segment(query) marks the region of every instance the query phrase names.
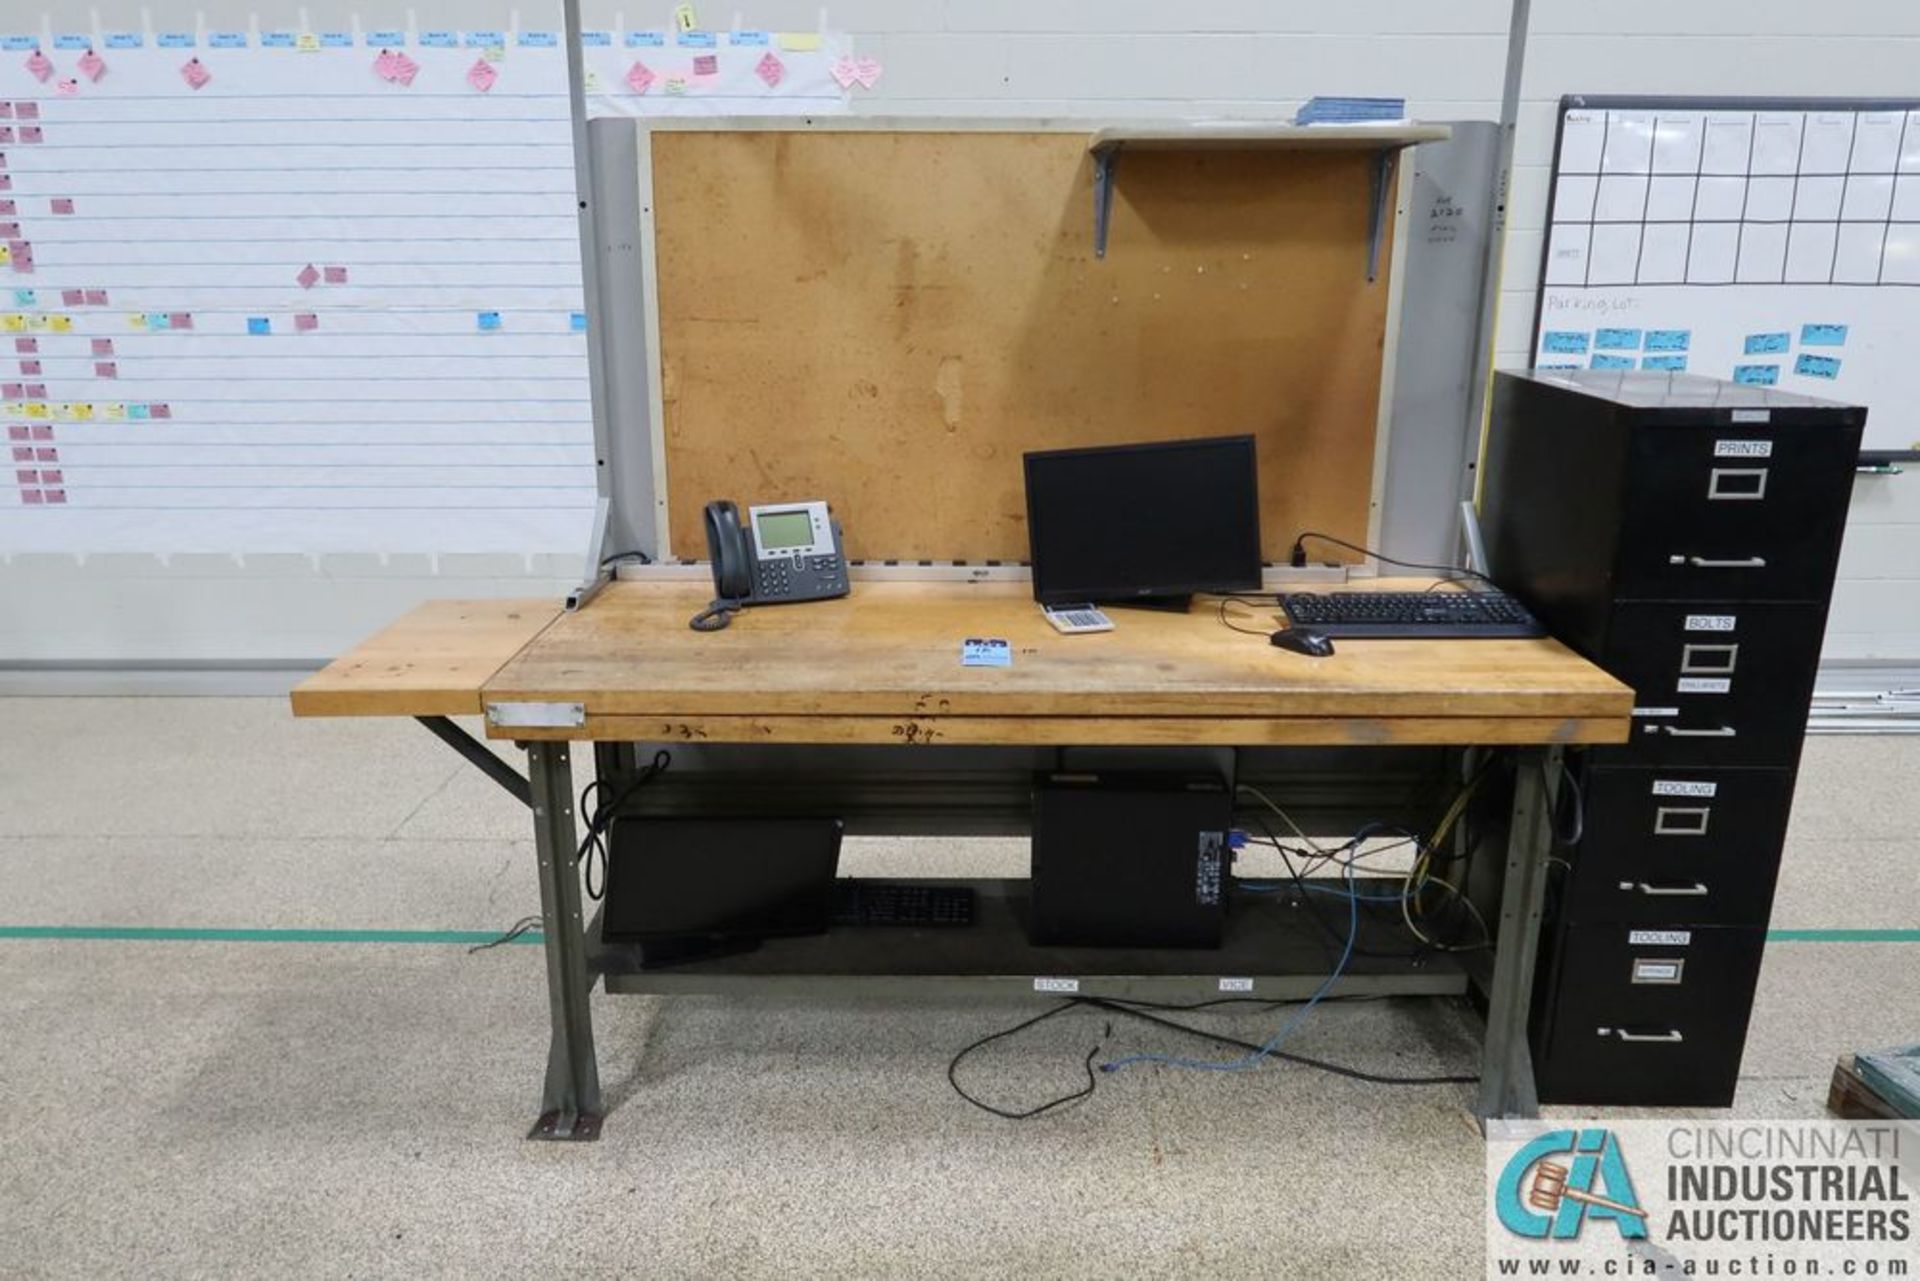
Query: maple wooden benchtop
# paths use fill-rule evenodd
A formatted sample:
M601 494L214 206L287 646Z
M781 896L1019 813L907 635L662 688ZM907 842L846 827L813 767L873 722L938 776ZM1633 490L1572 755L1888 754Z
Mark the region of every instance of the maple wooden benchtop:
M1553 640L1340 641L1332 658L1307 659L1223 626L1211 600L1186 614L1118 609L1111 633L1063 637L1046 623L1024 583L859 582L844 600L745 610L723 632L695 634L685 624L711 595L703 581L614 582L573 615L525 602L443 602L416 611L307 682L293 696L298 714L415 715L508 703L581 703L586 725L554 729L489 728L493 737L825 743L1547 743L1624 742L1632 699L1630 690ZM961 642L972 637L1006 639L1014 656L1009 668L962 667ZM1231 605L1239 625L1271 630L1278 606Z

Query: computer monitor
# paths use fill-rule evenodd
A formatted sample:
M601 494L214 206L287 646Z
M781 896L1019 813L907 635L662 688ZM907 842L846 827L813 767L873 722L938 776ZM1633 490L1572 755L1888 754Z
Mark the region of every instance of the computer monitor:
M1192 593L1251 591L1261 586L1261 549L1255 439L1245 435L1106 447L1033 452L1025 454L1026 498L1034 596L1043 606L1081 602L1185 603Z

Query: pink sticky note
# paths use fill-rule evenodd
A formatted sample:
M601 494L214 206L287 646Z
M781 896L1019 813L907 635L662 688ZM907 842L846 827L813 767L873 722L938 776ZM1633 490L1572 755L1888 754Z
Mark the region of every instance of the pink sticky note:
M114 354L114 341L110 338L92 338L91 343L91 353L97 356Z
M40 360L36 359L23 359L19 362L20 366L20 374L28 376L36 376L42 374L42 365Z
M168 327L173 330L190 330L194 327L191 313L168 313Z
M12 198L0 199L0 214L11 216L17 212L15 202ZM8 238L18 238L18 224L10 223L5 225L12 226L14 230Z
M296 331L304 332L316 330L318 326L317 315L310 313L299 313L294 318L294 324Z
M154 403L149 406L150 417L157 419L171 419L170 405L163 403Z
M53 198L50 203L50 207L53 214L68 215L73 214L75 210L74 201L70 198Z
M16 134L15 129L11 126L0 125L0 143L11 143L16 141Z
M842 89L850 89L858 78L858 73L852 58L843 56L830 67L830 75Z
M882 75L882 67L879 61L871 57L862 56L854 61L855 80L864 88L872 89Z
M25 388L27 399L36 400L46 397L46 385L41 383L28 383Z
M17 462L32 460L33 452L32 448L28 446L14 446L11 451L13 460Z
M107 305L108 299L107 291L103 289L87 289L85 293L84 300L86 305L93 306L102 306Z
M11 175L0 172L0 191L10 191L12 188L12 182Z
M28 505L41 505L43 501L41 492L37 489L21 489L20 496L22 503Z
M75 96L79 91L80 85L77 79L71 78L63 78L55 83L55 93L61 96Z
M18 222L0 222L0 239L9 240L17 239L20 235Z
M7 429L9 440L25 441L29 439L29 429L26 425L10 424ZM14 457L19 458L18 453Z
M94 364L94 372L96 377L105 378L117 378L117 365L113 362L102 361Z
M710 54L696 55L693 61L693 73L698 76L705 76L716 75L718 71L717 55Z
M296 282L304 289L308 289L321 280L321 274L310 262L295 276Z
M39 462L51 462L58 461L58 452L56 448L48 447L36 447L33 452L35 460ZM47 428L48 434L45 438L51 440L51 429Z
M30 426L31 438L37 441L51 441L53 437L51 425L35 424Z
M198 90L212 79L211 74L196 56L190 59L180 67L180 74L191 89Z
M67 500L66 492L62 489L45 490L45 502L49 505L64 505Z
M47 470L41 468L41 484L46 485L57 485L65 483L63 473L60 469Z
M7 100L0 100L0 119L12 119L14 114L14 106L12 102Z
M25 62L25 66L31 75L38 81L42 83L46 82L53 73L55 64L41 50L36 49Z
M38 351L38 339L33 337L16 337L15 342L15 350L19 353L32 353Z
M15 105L15 114L19 120L39 119L40 109L37 102L29 101L17 101Z
M92 81L98 82L106 72L107 64L94 49L89 48L77 62L78 69Z
M491 89L498 78L498 73L490 63L481 57L470 67L466 75L467 82L475 89L484 93Z
M35 469L16 469L15 475L17 484L26 485L39 485L39 471Z
M43 142L43 132L40 126L22 126L19 131L19 141L24 144L37 144Z
M63 304L69 306L79 306L84 304L84 291L79 289L64 289L61 294Z
M419 70L419 65L404 53L395 53L392 65L393 74L392 79L403 86L411 86Z
M657 78L653 72L641 62L635 60L626 76L627 82L634 92L640 94L645 94Z
M772 52L768 52L756 65L755 73L770 89L776 88L784 76L784 65Z
M9 400L21 400L24 396L24 389L23 384L15 382L0 384L0 397Z
M373 62L373 69L380 78L390 81L397 79L397 72L395 67L396 55L392 50L383 49Z
M325 283L332 284L343 284L348 282L348 269L344 266L335 265L326 267L323 274Z

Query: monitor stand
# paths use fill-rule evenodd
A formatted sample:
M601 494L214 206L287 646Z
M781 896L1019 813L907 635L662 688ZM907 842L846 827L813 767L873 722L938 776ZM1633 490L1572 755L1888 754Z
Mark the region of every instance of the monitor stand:
M1175 595L1140 596L1108 601L1094 602L1103 608L1137 608L1168 612L1185 613L1191 610L1192 594L1179 594Z

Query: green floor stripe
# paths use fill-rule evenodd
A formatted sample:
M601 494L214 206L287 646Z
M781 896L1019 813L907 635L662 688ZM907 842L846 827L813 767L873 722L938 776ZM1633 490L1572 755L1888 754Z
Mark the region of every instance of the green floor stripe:
M0 926L0 939L52 939L69 940L321 943L479 944L497 940L501 931L406 930L402 929L309 929L95 926ZM538 931L529 931L509 941L515 944L539 945L544 939Z
M1900 928L1811 928L1807 929L1770 929L1767 936L1769 942L1856 942L1909 943L1920 942L1920 929Z

